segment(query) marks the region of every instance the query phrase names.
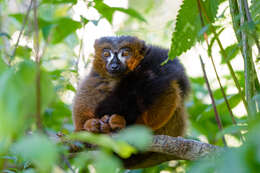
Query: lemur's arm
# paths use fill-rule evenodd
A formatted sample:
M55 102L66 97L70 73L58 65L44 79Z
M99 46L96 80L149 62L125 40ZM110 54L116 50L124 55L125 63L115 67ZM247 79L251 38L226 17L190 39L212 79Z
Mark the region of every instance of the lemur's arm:
M138 118L137 123L139 124L143 124L148 126L154 130L160 129L162 127L171 119L175 112L178 107L179 107L182 100L180 93L181 91L177 82L172 82L171 86L168 91L167 91L161 96L157 99L153 105Z

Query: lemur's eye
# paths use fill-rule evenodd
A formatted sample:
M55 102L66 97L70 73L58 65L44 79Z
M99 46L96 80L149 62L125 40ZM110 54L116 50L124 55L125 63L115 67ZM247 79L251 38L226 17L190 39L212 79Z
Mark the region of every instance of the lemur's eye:
M123 50L122 52L122 56L128 56L129 55L129 51L127 50Z
M106 51L103 53L104 58L105 57L109 57L110 56L110 52Z

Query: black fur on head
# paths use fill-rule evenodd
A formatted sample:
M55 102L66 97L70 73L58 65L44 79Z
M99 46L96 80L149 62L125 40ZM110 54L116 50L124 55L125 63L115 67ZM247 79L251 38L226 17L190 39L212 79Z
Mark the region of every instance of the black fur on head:
M96 56L95 61L99 61L99 65L103 63L109 75L119 77L117 76L122 76L129 72L130 71L134 70L143 58L146 52L147 48L144 41L140 40L136 37L128 36L122 36L118 37L114 36L116 37L103 37L95 41L95 54Z
M123 36L121 37L106 37L102 38L97 41L98 43L107 42L111 43L111 45L115 46L122 43L130 42L134 42L137 40L138 44L140 44L139 51L143 51L143 57L138 64L133 70L121 77L121 79L111 94L101 102L95 111L95 114L101 117L106 114L118 114L124 116L128 125L135 123L136 119L140 115L151 106L154 102L162 93L166 91L171 92L169 89L172 82L175 81L179 84L183 98L187 95L190 87L188 79L186 75L183 67L176 57L173 61L169 61L165 64L161 65L168 57L168 50L164 49L154 46L147 45L135 37L127 36Z

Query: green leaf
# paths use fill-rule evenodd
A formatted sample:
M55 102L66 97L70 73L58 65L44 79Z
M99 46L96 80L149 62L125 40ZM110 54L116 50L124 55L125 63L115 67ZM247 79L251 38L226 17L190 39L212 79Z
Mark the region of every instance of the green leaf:
M48 21L40 17L38 17L38 20L39 28L42 30L44 39L47 40L48 38L48 36L52 27L53 27L51 21ZM17 14L12 14L8 16L15 18L13 19L17 20L21 25L23 22L24 17L25 19L25 15L20 13L15 13Z
M224 98L216 100L215 99L217 109L220 116L221 115L225 115L227 112L227 108ZM241 100L241 98L239 94L232 94L234 95L229 95L228 94L227 99L230 105L231 109L235 107ZM202 114L203 117L206 118L203 116L209 116L214 115L214 112L213 107L211 104Z
M11 39L10 35L6 33L2 32L0 32L0 37L4 37L4 36L8 38L9 39Z
M49 128L57 131L61 131L64 127L65 122L68 123L73 123L69 120L71 120L71 111L68 105L62 102L61 100L57 99L58 100L54 102L50 105L48 107L45 111L44 113L43 120L44 125Z
M79 154L77 156L74 160L73 166L74 164L79 170L79 172L88 172L85 170L88 170L88 165L93 165L95 169L95 172L100 173L115 173L120 172L119 169L122 169L122 164L118 157L117 157L110 152L101 149L101 151L94 151L82 152Z
M200 18L197 2L198 1L192 0L184 0L182 4L178 14L177 19L175 30L172 35L172 39L171 46L169 53L169 59L174 59L175 57L180 55L185 52L193 46L199 39L199 32L202 28ZM204 0L206 1L200 1L206 12L208 16L211 23L213 23L215 19L217 12L218 6L220 2L216 3L216 1L208 0ZM204 23L207 24L207 20L204 20Z
M242 125L233 125L226 127L222 130L217 133L216 138L216 139L220 139L226 134L234 134L239 132L243 130L248 130L248 126Z
M60 4L69 3L76 4L77 2L77 0L42 0L42 3L47 3L56 4Z
M258 0L251 0L251 4L250 9L252 16L253 20L255 23L257 29L258 35L260 32L260 28L259 30L260 24L260 14L259 16L260 8L260 1Z
M35 165L40 171L41 172L51 172L52 168L56 162L58 158L57 155L57 149L54 143L53 143L46 137L42 135L38 134L38 135L35 134L31 136L27 136L23 138L15 144L12 148L12 150L22 156L26 161L30 161L35 164Z
M143 22L146 22L146 19L139 13L135 10L131 8L126 9L124 8L115 7L112 9L118 10L116 11L120 11L129 15L132 17L137 19Z
M214 43L219 36L224 30L224 28L223 28L219 30L216 35L212 38L208 47L208 56L211 56L212 54L212 48Z
M27 95L23 97L33 98L31 106L31 108L35 108L30 111L36 111L36 90L36 86L35 82L36 78L36 66L34 62L32 61L25 61L21 63L20 62L16 76L23 80L24 87L29 91L25 92L27 93ZM51 78L50 78L48 73L42 69L41 72L41 98L41 112L43 112L45 108L49 105L54 98L54 88L52 84Z
M1 57L1 54L0 57L0 77L2 72L3 73L8 67L6 63L5 63Z
M7 70L0 76L0 142L2 139L4 143L7 142L8 144L8 139L9 139L23 132L25 125L25 120L26 122L25 115L30 111L24 107L22 105L23 99L23 95L25 95L27 91L25 89L20 79L16 76L13 68L11 68ZM26 102L30 102L29 98L27 98ZM26 105L29 106L31 105Z
M223 64L227 62L228 61L230 61L236 57L239 52L239 45L235 43L236 44L233 44L229 46L224 49L224 52L222 51L220 51L221 56L222 54L222 59L221 63ZM224 54L228 57L225 58Z
M36 111L36 81L35 83L36 75L36 67L34 62L28 60L24 60L11 68L5 71L0 77L0 136L9 137L16 137L22 135L24 130L30 126L34 119L28 118L29 115L33 115ZM54 94L54 90L50 79L48 76L48 74L41 70L41 104L42 112L49 104L53 99Z
M108 154L104 152L99 152L96 157L95 162L93 164L95 168L97 173L113 173L117 172L118 169L122 168L122 165L119 159Z
M76 90L72 84L68 83L67 82L66 89L70 90L74 92L76 92Z
M113 15L115 11L113 8L109 6L102 2L104 1L101 0L94 0L95 3L94 8L106 19L112 24L112 21Z
M15 14L11 14L8 16L15 18L21 25L23 21L25 15L21 13L17 13Z
M125 129L124 129L117 134L116 137L117 140L121 140L127 142L127 143L132 145L137 148L137 149L142 150L146 149L149 144L151 143L152 139L152 134L151 130L144 126L140 126L136 125L137 126L132 126Z
M80 15L81 21L85 26L89 21L89 20L84 17L85 16Z
M52 44L56 44L60 42L68 36L73 33L78 29L81 27L81 23L73 20L69 18L67 18L63 17L65 18L61 18L54 22L54 28L52 30Z
M115 11L119 11L127 14L141 21L146 22L145 18L139 13L135 10L130 8L128 9L117 7L111 7L107 5L101 0L94 0L95 3L94 8L105 18L112 24L113 15Z
M123 141L118 141L114 140L110 137L106 135L100 134L99 135L90 133L88 132L77 132L79 133L75 133L68 136L68 139L78 141L88 142L92 144L95 144L108 149L112 150L118 154L123 158L131 157L130 156L131 154L136 153L136 149L131 146L125 142Z
M16 50L16 56L17 56L24 59L30 59L31 54L32 50L32 49L26 46L18 46Z

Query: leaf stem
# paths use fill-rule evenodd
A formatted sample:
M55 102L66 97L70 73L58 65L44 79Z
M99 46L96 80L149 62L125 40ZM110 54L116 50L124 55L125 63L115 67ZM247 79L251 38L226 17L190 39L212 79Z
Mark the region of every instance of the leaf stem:
M231 108L226 95L221 82L215 65L215 62L214 62L212 54L210 52L209 56L211 60L214 70L215 74L221 90L221 92L223 96L227 107L232 120L233 124L236 124L236 120L235 119ZM199 11L201 23L201 24L203 28L205 24L202 16L201 8L199 0L197 0L197 3ZM208 49L209 47L208 37L206 32L204 32L204 38L207 44Z
M210 27L213 33L216 38L216 40L220 49L223 54L224 57L227 61L226 62L229 70L231 74L231 75L236 87L237 88L242 100L246 110L248 113L248 106L247 102L245 98L245 95L241 88L239 83L232 66L230 62L227 57L226 51L225 51L221 42L219 38L213 25L211 24ZM201 9L205 16L208 23L211 23L208 16L203 6L201 4ZM198 1L201 3L201 0Z
M38 26L37 9L37 0L33 0L34 4L33 3L34 7L34 48L35 52L36 70L36 121L37 129L41 131L43 131L43 128L41 120L41 85L41 81L40 64L39 47L39 30Z
M219 115L217 110L215 101L213 95L211 88L209 84L209 83L206 72L205 68L205 64L204 64L202 59L201 56L199 56L201 64L201 66L203 71L204 79L205 79L208 90L212 103L213 109L214 109L215 117L216 121L218 125L218 127L221 131L223 128L223 127L220 116ZM225 146L227 145L225 139L223 135L222 139Z
M247 18L248 23L249 23L253 22L250 11L249 10L248 4L247 0L243 0L245 13ZM254 41L255 41L258 51L258 54L260 54L260 47L258 37L258 35L255 28L253 28L253 33L252 31Z
M248 104L249 112L248 111L249 117L256 115L256 104L253 100L253 98L256 93L255 79L256 80L258 80L254 69L255 69L252 57L252 50L248 42L248 36L246 32L242 29L241 31L242 45L242 54L244 58L244 63L245 79L245 83L246 99ZM247 17L247 15L245 11L245 5L243 0L238 0L240 16L240 22L241 28L247 21L246 15Z
M9 60L9 64L11 64L11 60L15 57L16 51L20 41L22 35L26 24L28 20L30 11L31 11L32 5L33 0L31 0L28 8L26 12L25 18L24 18L22 26L18 36L18 38L15 44L13 52L11 56L11 59Z

